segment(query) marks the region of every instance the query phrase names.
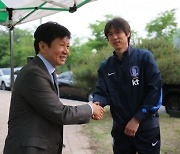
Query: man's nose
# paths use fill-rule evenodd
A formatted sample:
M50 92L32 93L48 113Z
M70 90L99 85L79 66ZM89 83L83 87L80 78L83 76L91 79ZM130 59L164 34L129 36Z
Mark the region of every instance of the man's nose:
M117 34L113 33L115 34L112 34L112 38L115 38L113 39L117 38Z
M63 52L67 54L69 54L69 48L65 47L64 46Z

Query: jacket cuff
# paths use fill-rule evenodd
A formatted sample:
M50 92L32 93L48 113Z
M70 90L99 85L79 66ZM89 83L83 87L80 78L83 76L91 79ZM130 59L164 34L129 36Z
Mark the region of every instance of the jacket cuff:
M145 119L147 114L141 110L140 110L136 112L134 116L136 119L137 120L140 122L144 120Z
M101 104L99 105L103 107L107 105L107 99L105 97L98 95L95 94L93 97L93 103L97 101L98 102Z

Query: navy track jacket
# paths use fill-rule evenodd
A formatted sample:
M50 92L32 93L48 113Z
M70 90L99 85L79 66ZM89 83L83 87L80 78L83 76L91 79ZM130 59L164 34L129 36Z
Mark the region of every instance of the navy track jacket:
M110 105L110 108L113 119L113 123L117 123L120 126L124 126L130 121L132 117L135 117L140 123L156 113L160 106L162 101L161 88L161 77L160 72L155 61L151 52L147 50L134 48L129 46L127 51L123 54L122 62L119 60L116 53L103 62L99 68L98 73L98 79L96 87L96 91L94 94L93 102L99 101L101 106Z

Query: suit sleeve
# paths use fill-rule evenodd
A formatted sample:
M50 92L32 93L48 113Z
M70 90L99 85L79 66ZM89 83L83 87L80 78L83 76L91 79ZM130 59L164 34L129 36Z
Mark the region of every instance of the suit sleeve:
M162 103L162 84L160 72L158 67L151 52L147 52L146 57L145 55L144 68L145 85L146 93L145 98L141 107L140 110L139 110L135 113L134 117L140 122L144 119L150 114L153 114L157 112L157 111L160 107Z
M23 84L21 92L24 97L24 98L33 109L39 114L43 117L56 124L62 125L71 124L76 124L85 123L89 122L92 112L91 108L88 104L77 106L67 106L62 104L59 99L55 92L53 91L50 78L48 78L48 76L43 75L43 73L36 69L33 69L26 74L25 77L22 82Z
M109 99L106 86L105 81L103 74L103 72L101 68L101 66L98 71L98 79L96 85L96 90L94 94L93 95L93 102L94 102L98 101L103 108L105 106L108 105Z

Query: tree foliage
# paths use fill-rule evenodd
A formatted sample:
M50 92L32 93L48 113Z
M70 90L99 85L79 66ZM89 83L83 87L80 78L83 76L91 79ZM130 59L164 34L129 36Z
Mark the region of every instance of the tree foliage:
M103 47L107 46L108 44L108 42L104 40L106 40L104 33L104 29L105 25L107 22L108 21L114 17L111 15L105 15L105 20L102 21L98 21L98 20L94 23L89 25L90 30L91 28L92 33L92 37L89 38L87 44L86 42L87 46L91 46L93 50L94 49L98 50L101 49Z
M6 31L0 30L0 60L1 58L0 63L0 67L6 67L9 63L9 57L7 60L7 56L8 58L10 54L8 51L9 47L9 38L8 31Z
M178 49L180 49L180 28L178 29L177 29L175 34L174 37L174 46Z
M180 84L180 53L180 49L175 48L173 42L169 40L169 41L165 38L155 38L151 39L146 39L142 40L141 44L138 44L137 46L138 48L142 48L150 50L153 54L160 69L164 84Z
M33 42L33 37L30 31L26 30L23 30L16 28L14 30L13 44L14 56L14 65L17 66L22 66L26 64L27 62L27 58L28 56L32 56L34 55ZM0 63L0 67L10 67L10 43L9 32L5 30L0 30L0 59L1 59Z
M113 51L112 47L108 46L103 48L102 48L96 53L90 55L84 59L85 62L77 67L73 67L72 70L75 74L75 78L76 80L78 85L84 89L89 91L90 90L94 92L97 79L97 71L100 64L103 61L108 57L111 55L112 55L112 51Z
M173 10L163 12L157 17L146 25L146 29L148 33L148 37L161 37L172 38L172 36L173 36L175 32L177 27L177 23L175 21L175 9L171 9Z
M180 84L180 40L180 36L177 29L177 24L175 21L175 9L172 10L163 12L163 13L148 24L147 24L146 28L150 36L154 35L154 37L150 38L142 39L140 43L136 46L147 49L153 52L153 54L159 66L163 79L163 83L168 84ZM174 38L174 43L173 41Z
M27 62L27 57L30 56L34 56L35 54L34 50L33 37L31 32L26 30L15 29L14 34L14 62L16 66L22 66L26 64Z

